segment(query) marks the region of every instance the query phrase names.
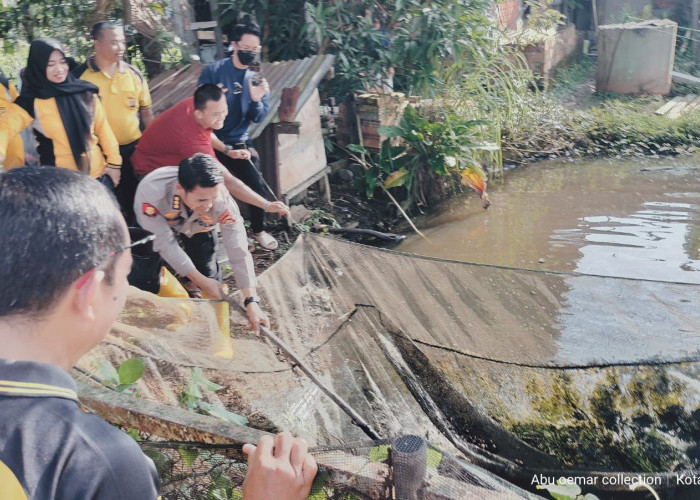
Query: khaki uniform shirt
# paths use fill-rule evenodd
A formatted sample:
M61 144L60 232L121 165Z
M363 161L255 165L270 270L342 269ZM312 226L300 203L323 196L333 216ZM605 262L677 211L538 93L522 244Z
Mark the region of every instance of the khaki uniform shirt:
M219 185L219 195L212 207L206 214L201 216L189 211L175 191L175 186L178 181L178 167L161 167L146 175L139 184L135 195L134 208L138 224L143 228L155 234L154 248L175 271L179 276L185 276L196 268L190 258L180 246L175 237L175 232L191 238L196 233L214 231L219 224L224 246L238 286L242 289L256 286L254 266L248 247L246 232L237 204L226 190L223 183Z

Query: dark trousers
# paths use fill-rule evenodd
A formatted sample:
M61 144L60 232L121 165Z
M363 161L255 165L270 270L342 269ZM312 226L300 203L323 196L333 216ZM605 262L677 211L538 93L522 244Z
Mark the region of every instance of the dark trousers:
M216 157L227 169L233 175L244 183L263 198L268 199L267 193L267 189L262 176L259 165L260 161L259 154L251 145L240 144L233 147L236 149L248 149L251 154L251 161L238 159L233 159L222 153L216 151ZM250 218L251 228L253 233L258 233L264 231L265 214L264 210L258 207L250 206Z
M204 233L198 233L190 237L179 234L177 238L181 246L192 261L198 271L208 277L221 280L221 274L217 259L218 234L216 230ZM158 294L160 288L160 270L162 265L168 266L158 253L154 251L151 244L135 248L132 252L133 262L128 279L129 284L143 290ZM143 237L149 233L139 227L130 227L129 230L133 241Z
M190 258L198 271L208 277L221 280L221 275L217 259L217 253L218 239L217 230L213 230L208 232L198 233L190 237L179 234L178 238L183 249Z
M128 144L119 146L120 154L122 158L122 163L120 183L116 188L117 199L120 205L121 211L129 225L135 224L135 217L133 207L135 193L138 182L135 176L130 159L138 143L138 140Z

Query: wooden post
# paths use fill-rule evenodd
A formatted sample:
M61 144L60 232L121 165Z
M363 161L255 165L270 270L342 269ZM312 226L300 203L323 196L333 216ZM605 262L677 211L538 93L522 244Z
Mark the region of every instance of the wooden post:
M283 122L292 122L296 113L298 100L300 92L298 85L290 88L283 88L280 105L278 111L279 120Z
M224 57L223 36L218 17L217 11L218 9L216 0L211 0L209 2L212 19L216 21L215 31L216 47L217 59L221 59Z
M693 30L700 30L700 0L691 0L691 21L690 23ZM696 64L700 64L700 42L697 41L698 35L698 31L693 31L691 36L692 38L691 46L692 50Z

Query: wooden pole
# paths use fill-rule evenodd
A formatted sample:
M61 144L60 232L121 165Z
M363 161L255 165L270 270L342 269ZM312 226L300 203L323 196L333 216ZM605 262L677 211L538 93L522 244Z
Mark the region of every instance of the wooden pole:
M691 0L691 26L693 30L700 30L700 0ZM696 64L700 64L700 43L698 40L699 35L698 31L693 31L691 37L692 38L691 47L694 58Z

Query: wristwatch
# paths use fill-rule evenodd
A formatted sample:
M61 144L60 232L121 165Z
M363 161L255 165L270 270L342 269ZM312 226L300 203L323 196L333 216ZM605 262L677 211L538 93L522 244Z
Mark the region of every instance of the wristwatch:
M230 144L225 144L225 148L223 152L225 154L226 154L230 151L233 150L233 146L229 145Z
M243 303L245 308L246 307L251 303L260 303L260 299L258 297L254 296L250 296L250 297L245 298L244 303Z

